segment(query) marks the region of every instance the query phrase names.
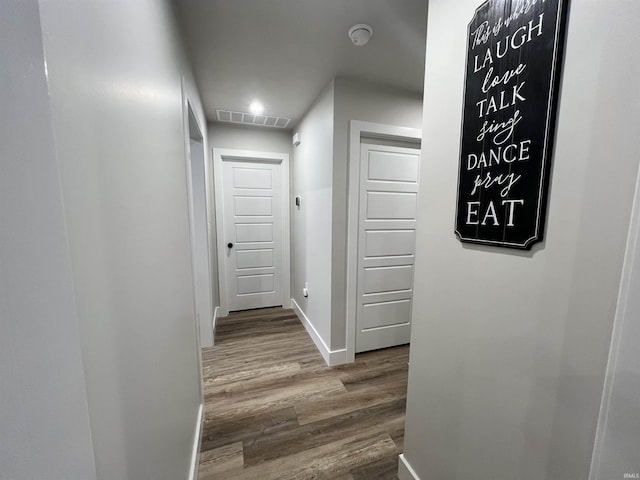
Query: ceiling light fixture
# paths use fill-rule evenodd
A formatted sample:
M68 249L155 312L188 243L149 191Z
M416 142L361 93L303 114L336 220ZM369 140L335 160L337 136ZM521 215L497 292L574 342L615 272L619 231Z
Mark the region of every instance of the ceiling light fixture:
M353 26L349 29L348 34L350 38L354 45L359 46L363 46L368 43L373 33L373 30L371 26L364 24L358 24Z
M263 113L264 111L264 107L262 103L257 100L253 100L250 105L249 108L250 112L255 115L259 115Z

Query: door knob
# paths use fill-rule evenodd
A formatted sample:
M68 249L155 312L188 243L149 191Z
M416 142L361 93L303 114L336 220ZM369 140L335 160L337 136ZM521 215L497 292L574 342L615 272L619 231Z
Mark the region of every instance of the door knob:
M233 243L229 242L227 245L227 246L230 250L233 246Z

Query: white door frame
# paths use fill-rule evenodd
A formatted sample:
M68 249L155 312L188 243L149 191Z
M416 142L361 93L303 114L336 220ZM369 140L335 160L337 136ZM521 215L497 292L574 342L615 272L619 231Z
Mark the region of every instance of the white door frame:
M360 147L362 138L374 138L406 142L420 145L422 138L422 130L413 128L389 125L355 120L351 120L349 136L349 174L348 189L347 266L346 311L346 362L355 362L356 341L357 283L358 249L359 195L360 185Z
M204 151L204 133L205 131L199 123L188 94L187 83L183 75L181 78L181 94L183 121L184 151L185 173L188 210L190 250L191 265L190 266L191 274L192 302L197 363L200 400L200 409L202 409L204 404L204 386L201 350L200 325L198 322L197 288L195 264L195 221L193 202L191 163L189 118L191 110L195 123L203 140L203 161L206 166L206 154ZM202 425L200 421L197 437L194 442L199 442ZM210 258L210 249L206 255ZM205 207L208 213L208 204ZM211 301L211 295L209 297Z
M281 209L282 215L282 275L283 295L282 304L284 308L290 308L290 202L289 173L289 154L284 153L218 148L213 148L213 167L215 187L214 189L215 199L218 264L218 271L220 302L219 316L226 316L230 313L227 295L226 274L226 241L224 235L223 160L240 161L246 161L281 164L281 184L282 192L281 199L282 205Z
M188 478L196 478L198 474L201 441L204 423L204 387L200 332L201 328L198 316L197 287L195 263L196 259L195 238L195 226L196 218L194 213L191 164L192 162L190 148L191 139L189 121L190 115L193 114L193 120L202 141L202 159L205 172L205 211L207 226L209 213L208 194L206 187L206 175L207 153L205 145L206 129L203 129L189 98L186 79L182 75L181 80L181 94L183 123L185 174L189 224L191 271L191 285L193 294L192 298L197 372L199 395L195 425L191 451L191 458L189 467ZM211 255L210 242L207 240L207 259L209 262ZM213 305L212 293L209 288L208 295L210 305ZM209 324L210 320L201 323ZM210 261L207 267L210 268Z

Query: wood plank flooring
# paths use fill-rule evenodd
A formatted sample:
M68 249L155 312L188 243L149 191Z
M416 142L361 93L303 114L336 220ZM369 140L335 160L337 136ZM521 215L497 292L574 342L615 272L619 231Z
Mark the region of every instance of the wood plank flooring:
M408 346L398 347L360 354L355 363L328 368L293 311L280 308L272 308L237 313L217 320L215 347L203 349L205 413L199 472L199 480L223 479L297 480L314 479L357 480L397 480L397 456L402 452L407 378Z

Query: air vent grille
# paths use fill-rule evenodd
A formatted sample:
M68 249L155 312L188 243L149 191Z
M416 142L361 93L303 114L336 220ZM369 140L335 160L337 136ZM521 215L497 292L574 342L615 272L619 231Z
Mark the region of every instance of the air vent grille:
M249 125L285 129L291 121L291 118L267 115L256 115L249 113L221 109L217 109L216 112L218 121L223 122L235 123Z

